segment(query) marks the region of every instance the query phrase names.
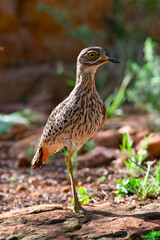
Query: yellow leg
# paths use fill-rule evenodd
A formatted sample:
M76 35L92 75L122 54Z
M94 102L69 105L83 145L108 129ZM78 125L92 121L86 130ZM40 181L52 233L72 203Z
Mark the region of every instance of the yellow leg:
M74 152L69 152L67 157L65 158L65 162L69 173L72 189L72 191L74 203L74 211L77 212L83 213L87 211L81 206L81 205L78 199L78 198L74 182L73 175L73 167L71 162L71 158Z

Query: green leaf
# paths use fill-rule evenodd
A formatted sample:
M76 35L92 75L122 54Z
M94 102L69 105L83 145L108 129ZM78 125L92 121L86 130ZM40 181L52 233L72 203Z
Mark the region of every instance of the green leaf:
M80 188L79 188L77 192L80 194L85 194L86 193L86 189L82 187Z
M96 146L96 142L95 144L94 140L90 139L92 140L88 140L84 145L84 147L85 151L89 152L90 151Z
M76 84L74 80L67 80L67 85L71 87L75 87L75 83Z
M154 230L150 231L147 235L143 236L144 239L147 240L156 240L160 239L160 231L157 231Z
M110 95L105 101L105 103L104 101L107 111L107 115L109 118L113 116L118 108L123 104L126 98L126 89L128 85L132 78L132 73L128 73L124 78L119 89L117 90L115 90L114 94Z
M79 188L77 192L78 194L77 195L79 200L81 204L86 204L89 200L91 197L94 201L94 197L92 196L88 193L86 188L80 187L82 188ZM72 197L72 202L71 202L73 206L74 202Z
M13 182L15 178L13 177L15 176L11 176L7 178L8 183L9 182Z
M105 182L106 178L107 177L103 175L97 180L101 183Z

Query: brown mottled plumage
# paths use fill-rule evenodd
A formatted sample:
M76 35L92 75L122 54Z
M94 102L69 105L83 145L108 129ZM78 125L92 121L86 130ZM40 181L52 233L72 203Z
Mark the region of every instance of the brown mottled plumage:
M95 80L94 76L96 71L99 66L107 62L111 62L118 63L119 61L115 59L107 57L105 52L102 48L98 47L91 47L82 50L78 57L77 61L77 65L76 86L67 98L56 107L52 112L43 131L40 141L38 149L32 161L32 167L40 168L42 165L52 153L60 149L64 146L66 146L68 150L68 155L65 160L70 176L72 188L74 203L74 210L77 212L83 212L85 211L81 206L78 200L73 178L72 174L72 170L71 157L75 150L79 147L96 133L103 128L106 120L106 109L96 89L95 84Z

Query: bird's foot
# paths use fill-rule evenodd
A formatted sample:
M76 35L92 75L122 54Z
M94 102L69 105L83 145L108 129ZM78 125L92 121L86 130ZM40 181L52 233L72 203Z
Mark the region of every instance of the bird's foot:
M80 203L74 206L74 212L79 213L86 213L87 212L80 204Z

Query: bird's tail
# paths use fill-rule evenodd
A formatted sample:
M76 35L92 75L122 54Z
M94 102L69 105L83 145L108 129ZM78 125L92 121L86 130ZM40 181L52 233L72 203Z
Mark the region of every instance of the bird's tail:
M44 152L42 147L41 147L39 148L38 148L36 153L33 159L31 164L32 166L32 168L37 167L37 168L41 168L42 165L44 161L43 157L44 159Z
M43 164L48 158L52 153L56 152L57 148L57 146L52 146L52 148L50 148L44 144L40 144L40 146L39 146L33 159L31 164L33 169L34 167L38 168L41 168Z

